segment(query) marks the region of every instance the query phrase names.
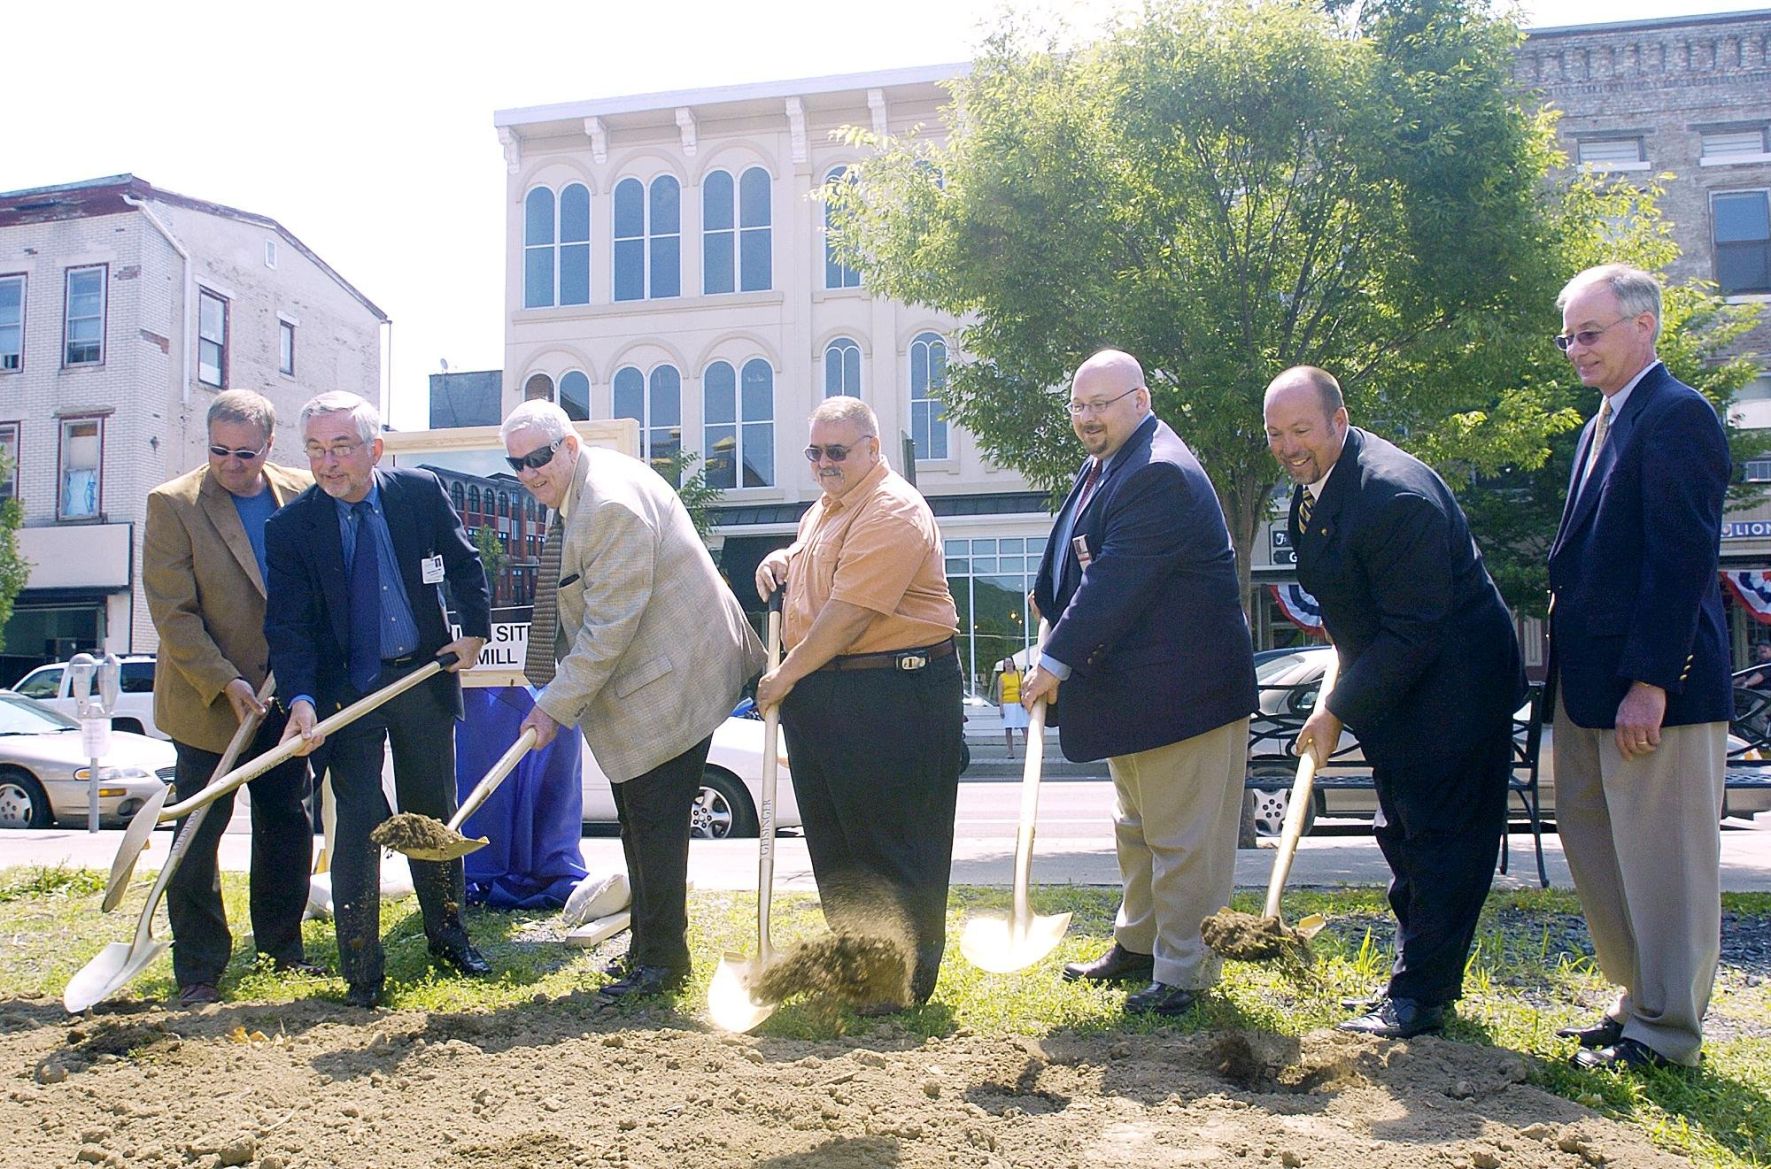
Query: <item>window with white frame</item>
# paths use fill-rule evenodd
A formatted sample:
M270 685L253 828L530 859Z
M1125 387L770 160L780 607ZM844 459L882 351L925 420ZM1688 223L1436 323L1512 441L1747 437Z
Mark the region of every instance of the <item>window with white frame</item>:
M102 365L104 358L107 265L67 269L65 294L64 366Z
M1701 133L1701 162L1706 165L1736 161L1760 161L1767 155L1767 126L1760 125L1755 127L1705 131Z
M524 259L524 307L531 308L589 304L590 240L590 204L588 187L572 182L561 189L557 198L551 189L542 185L532 189L525 198Z
M1038 621L1027 600L1048 540L1047 536L1013 537L948 538L944 541L945 575L957 610L962 663L974 691L988 694L994 668L1005 658L1020 653L1032 646Z
M621 301L680 296L680 184L672 175L658 175L647 186L632 178L623 179L615 186L613 213L613 300Z
M839 211L827 200L824 205L825 254L825 288L834 289L859 287L861 282L858 271L840 262L836 256L831 235L832 230L840 224ZM855 180L846 166L837 166L826 174L826 184L851 183Z
M762 167L750 167L735 183L729 171L712 170L703 181L703 292L707 294L768 290L772 285L771 175Z
M0 500L16 498L19 478L18 470L20 423L16 422L0 423Z
M544 373L537 373L530 376L524 383L524 400L543 399L554 400L554 383L552 378Z
M590 202L588 189L584 184L570 183L561 190L559 202L559 270L558 303L562 305L582 305L590 302Z
M632 418L640 423L641 457L648 460L656 471L678 486L669 466L681 448L681 375L674 366L663 364L654 368L649 375L642 375L639 369L629 366L616 371L612 386L612 416L618 418Z
M552 189L541 186L530 190L525 198L524 276L524 308L550 307L554 305L556 201Z
M703 374L704 430L704 464L706 481L710 486L724 488L773 486L775 481L773 409L773 369L765 359L755 358L744 363L741 372L724 360L711 364Z
M60 429L57 519L76 520L97 518L101 515L102 497L102 454L103 418L62 418Z
M279 373L293 377L295 371L295 337L296 327L292 322L279 320Z
M590 383L587 375L580 371L573 370L563 374L559 381L558 404L573 421L587 421L590 417Z
M229 301L205 289L199 289L198 326L198 376L200 383L219 388L224 386L227 370Z
M1613 136L1581 138L1577 143L1577 162L1584 167L1597 170L1639 169L1645 163L1643 139L1638 135Z
M1765 190L1712 193L1713 236L1715 251L1715 278L1724 296L1771 293L1771 203Z
M1759 458L1745 461L1743 473L1745 482L1752 483L1764 483L1771 482L1771 458Z
M946 345L940 335L931 332L920 334L912 341L909 352L910 379L911 433L918 459L943 459L948 457L948 430L944 406L939 397L946 385Z
M26 278L23 274L0 276L0 373L19 371L22 367L24 310Z
M859 345L848 337L839 337L828 343L824 355L824 394L826 398L841 395L861 398L861 355Z

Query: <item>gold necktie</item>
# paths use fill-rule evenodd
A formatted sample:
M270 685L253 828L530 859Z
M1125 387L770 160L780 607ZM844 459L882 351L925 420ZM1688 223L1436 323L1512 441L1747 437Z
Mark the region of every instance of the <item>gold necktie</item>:
M1600 452L1608 436L1612 409L1611 399L1607 397L1603 402L1597 418L1587 461L1582 473L1581 486L1584 487L1597 461Z
M537 687L545 687L556 674L555 646L559 628L557 598L557 591L562 559L563 524L557 510L547 531L540 560L523 674Z
M1304 488L1298 507L1298 525L1300 534L1306 532L1312 515L1314 499L1308 488Z

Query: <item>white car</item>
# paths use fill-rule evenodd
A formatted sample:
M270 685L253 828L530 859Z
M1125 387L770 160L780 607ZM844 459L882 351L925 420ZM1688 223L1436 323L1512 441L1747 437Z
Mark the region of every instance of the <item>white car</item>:
M112 712L111 721L114 730L148 735L161 740L170 738L156 726L153 715L153 694L155 659L153 655L122 655L117 708ZM65 661L39 666L19 680L12 688L17 693L36 700L72 719L78 718L77 701L71 690L71 674Z
M89 810L88 762L77 722L35 701L9 691L0 691L0 828L49 828L57 821L84 826ZM153 794L172 781L176 754L169 743L133 733L112 732L110 751L100 760L100 824L125 824Z

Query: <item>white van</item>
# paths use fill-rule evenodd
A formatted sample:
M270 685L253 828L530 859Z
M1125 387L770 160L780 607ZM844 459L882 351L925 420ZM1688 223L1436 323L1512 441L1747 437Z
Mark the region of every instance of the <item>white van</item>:
M155 660L154 655L128 655L120 658L121 668L118 702L111 719L113 729L148 735L162 740L170 738L158 729L153 719L153 691ZM11 687L16 693L36 700L70 718L78 718L77 703L71 692L71 677L65 661L37 667Z

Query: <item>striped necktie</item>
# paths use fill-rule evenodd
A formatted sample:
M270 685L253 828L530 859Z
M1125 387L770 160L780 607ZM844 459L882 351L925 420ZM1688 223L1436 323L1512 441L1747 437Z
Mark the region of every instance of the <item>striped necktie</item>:
M537 687L546 687L556 674L555 647L559 629L557 592L562 560L563 522L556 511L545 538L540 560L523 674Z
M1612 409L1611 399L1607 397L1603 402L1596 421L1588 458L1582 473L1581 488L1583 489L1595 466L1609 432Z
M1313 510L1314 498L1308 488L1304 488L1298 507L1298 529L1300 534L1307 532Z

